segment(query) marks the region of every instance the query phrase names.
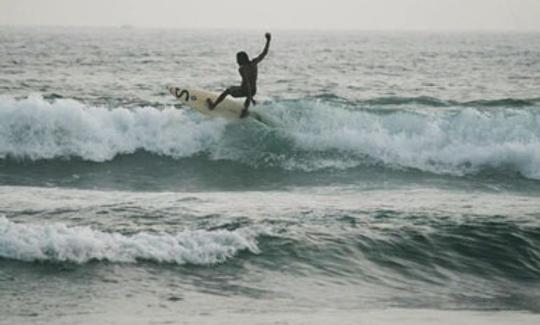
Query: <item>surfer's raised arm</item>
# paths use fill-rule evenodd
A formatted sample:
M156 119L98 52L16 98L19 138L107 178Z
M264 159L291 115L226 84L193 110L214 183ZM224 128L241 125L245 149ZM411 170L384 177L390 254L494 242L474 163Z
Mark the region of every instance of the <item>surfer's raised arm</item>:
M253 60L253 63L257 64L261 62L265 57L268 53L269 48L271 39L271 35L270 33L266 33L265 35L266 39L266 43L264 48L262 52Z

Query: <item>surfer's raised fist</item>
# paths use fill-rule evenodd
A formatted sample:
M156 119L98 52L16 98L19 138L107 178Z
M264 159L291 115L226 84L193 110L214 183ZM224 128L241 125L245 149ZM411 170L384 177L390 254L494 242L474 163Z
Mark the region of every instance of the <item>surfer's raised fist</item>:
M266 38L269 42L271 39L271 34L267 32L265 35Z

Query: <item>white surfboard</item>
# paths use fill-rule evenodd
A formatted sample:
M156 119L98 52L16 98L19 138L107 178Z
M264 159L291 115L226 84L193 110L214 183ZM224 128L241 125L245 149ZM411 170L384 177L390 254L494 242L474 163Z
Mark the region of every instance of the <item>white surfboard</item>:
M211 92L200 90L190 89L186 89L170 86L168 88L170 93L178 99L185 105L200 112L201 113L207 116L214 117L219 117L233 119L239 119L243 108L243 102L236 101L228 98L224 99L221 103L212 110L208 108L207 100L210 99L214 102L219 95Z
M206 116L215 118L218 117L236 120L241 119L241 113L244 107L244 101L240 101L226 98L217 106L212 110L208 109L207 99L216 100L219 95L208 91L185 88L181 88L173 86L168 87L169 92L185 105L205 115ZM262 116L256 112L250 110L248 117L269 127L274 127L274 123L266 119L263 120Z

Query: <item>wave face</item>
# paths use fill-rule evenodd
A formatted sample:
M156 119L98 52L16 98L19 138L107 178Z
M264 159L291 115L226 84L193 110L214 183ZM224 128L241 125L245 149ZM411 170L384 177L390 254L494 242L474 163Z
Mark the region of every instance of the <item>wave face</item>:
M75 100L59 99L50 102L37 95L20 100L4 96L0 98L0 158L30 161L74 158L95 162L111 161L120 155L132 154L141 150L157 155L178 159L205 156L211 161L226 160L247 165L253 168L278 168L291 171L315 171L328 168L341 170L376 164L392 168L410 168L437 174L465 175L477 173L487 169L511 170L531 179L540 179L540 110L536 107L509 108L505 107L410 107L406 101L403 106L389 110L383 107L347 104L317 99L287 100L266 103L255 108L274 124L276 128L264 128L252 123L229 122L219 119L207 119L189 111L171 108L157 109L152 107L118 108L91 107Z
M0 257L30 262L35 261L85 263L92 260L131 263L141 260L182 264L209 265L223 262L244 250L254 253L259 253L256 240L256 232L248 229L241 229L234 231L219 230L213 231L186 231L175 234L142 232L131 235L123 235L119 233L108 233L99 231L86 227L68 227L62 224L52 225L27 225L14 223L0 216Z

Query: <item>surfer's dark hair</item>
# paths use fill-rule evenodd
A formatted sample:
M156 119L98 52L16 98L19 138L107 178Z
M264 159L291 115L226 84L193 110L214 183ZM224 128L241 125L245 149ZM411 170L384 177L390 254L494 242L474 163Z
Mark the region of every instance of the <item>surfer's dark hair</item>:
M243 65L249 63L250 61L248 56L246 52L242 51L241 51L236 54L237 62L239 65Z

